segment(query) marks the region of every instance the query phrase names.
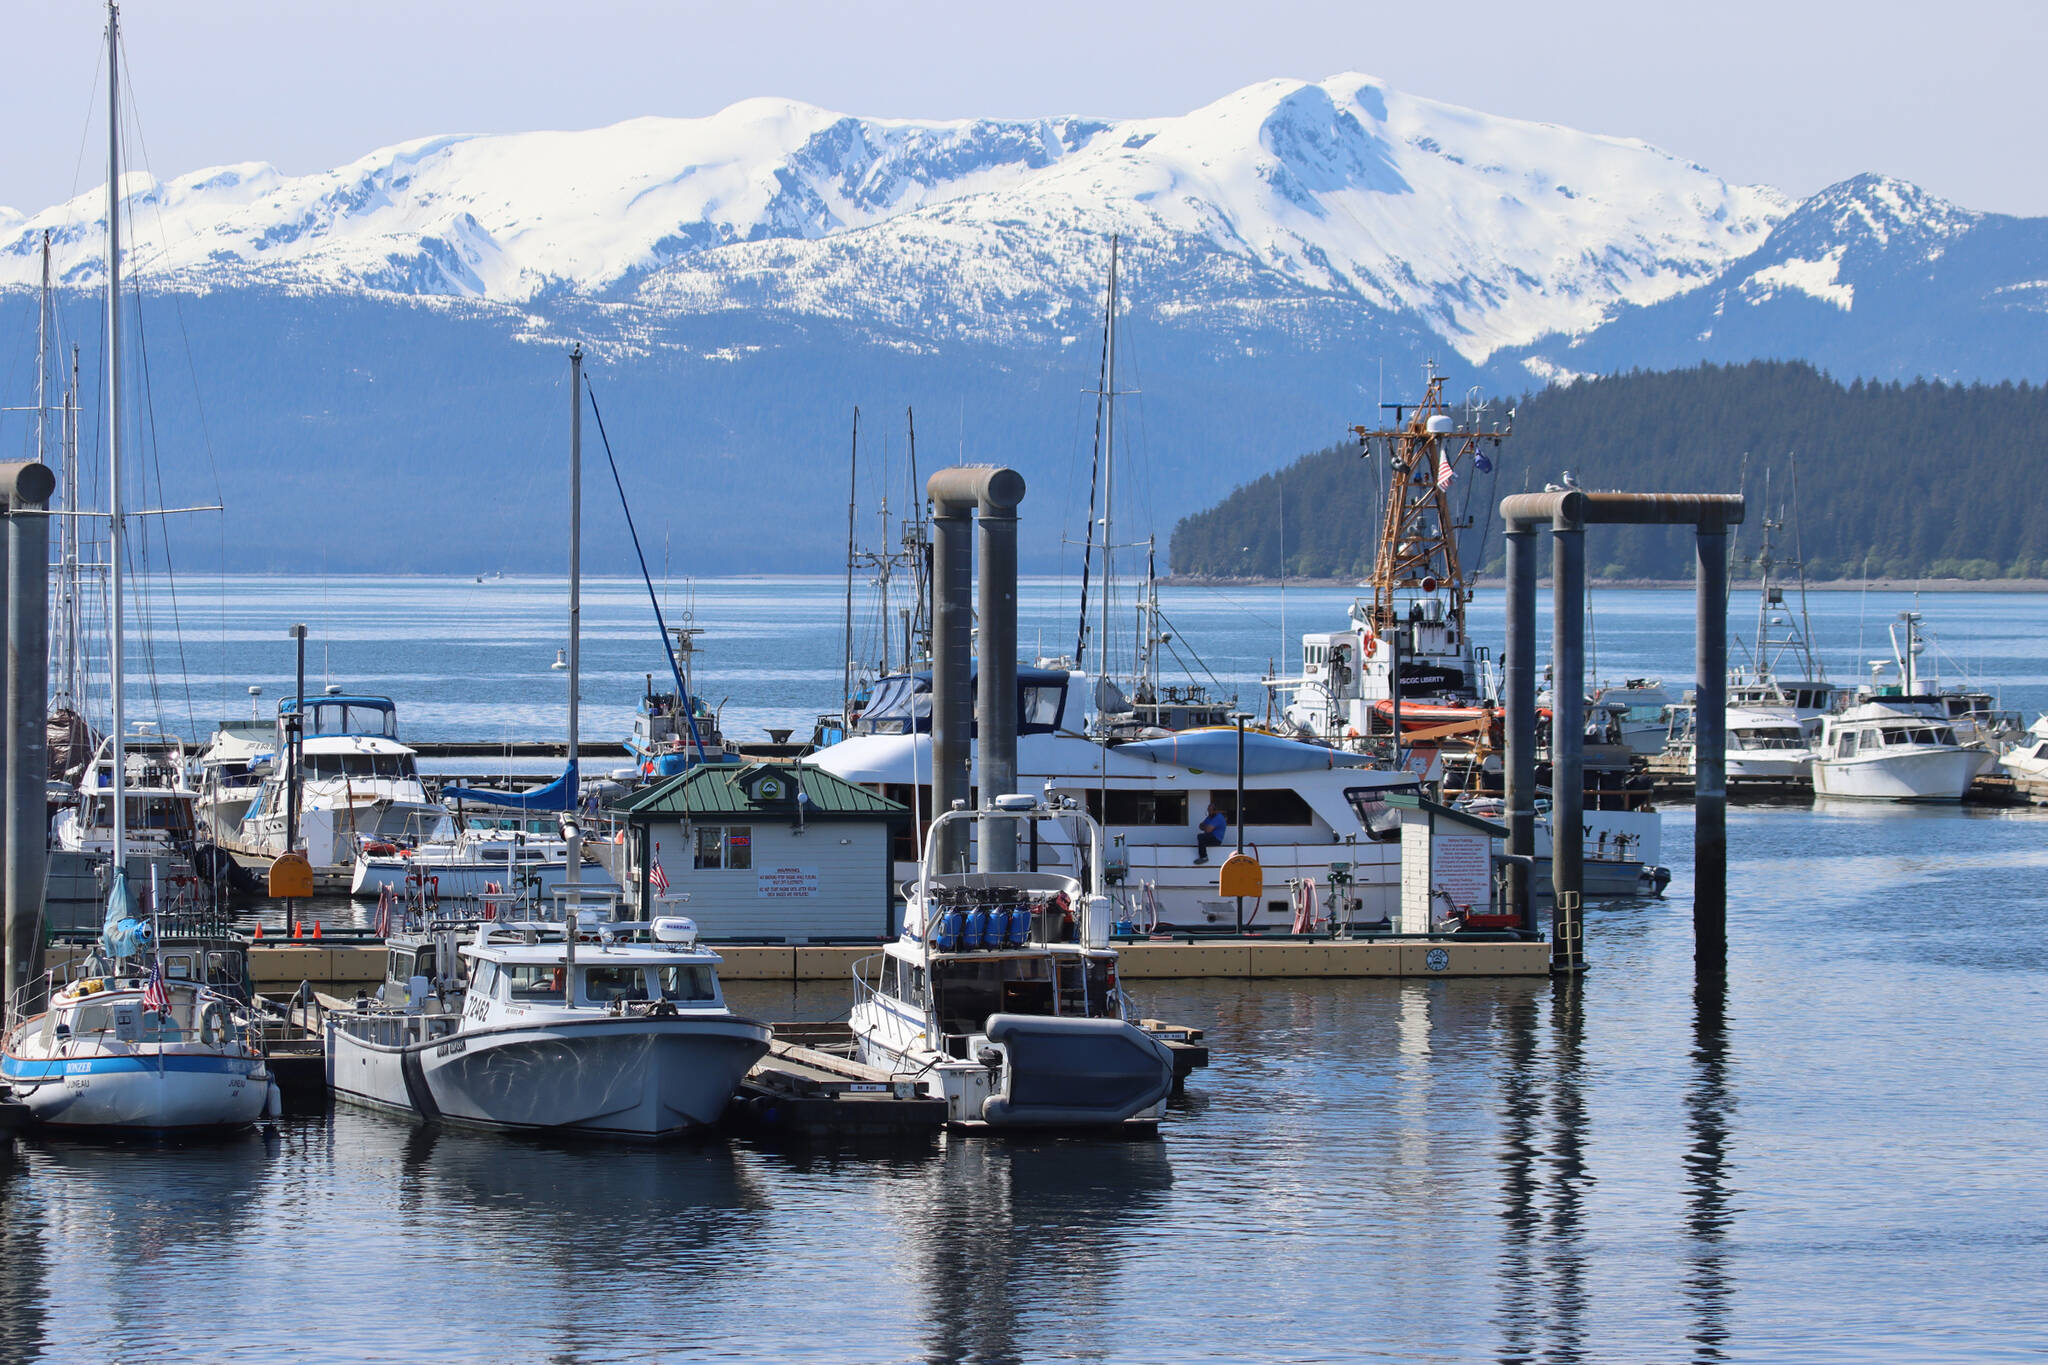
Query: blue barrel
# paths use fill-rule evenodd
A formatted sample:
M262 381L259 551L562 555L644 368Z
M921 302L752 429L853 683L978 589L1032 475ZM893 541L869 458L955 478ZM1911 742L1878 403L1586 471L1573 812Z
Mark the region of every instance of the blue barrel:
M965 951L979 950L988 942L989 914L986 908L977 906L967 912L962 946Z
M938 917L935 938L935 947L942 952L952 952L957 950L964 930L965 914L959 909L944 910Z
M1007 944L1013 948L1022 948L1028 943L1031 929L1032 911L1028 905L1018 905L1010 908L1007 914Z

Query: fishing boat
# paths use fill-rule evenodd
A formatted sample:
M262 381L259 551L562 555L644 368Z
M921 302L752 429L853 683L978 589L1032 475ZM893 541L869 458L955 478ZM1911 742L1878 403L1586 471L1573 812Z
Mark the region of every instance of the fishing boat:
M739 755L725 740L717 714L694 690L693 664L701 628L687 622L669 630L674 652L676 687L657 691L650 673L646 678L631 730L623 742L640 779L648 782L680 773L699 763L739 762Z
M770 1029L727 1008L718 979L719 955L697 945L694 924L680 918L619 922L609 916L616 899L565 890L552 920L474 923L467 938L432 959L437 975L419 972L419 942L395 937L392 960L405 957L408 979L386 983L387 1007L327 1012L328 1085L341 1099L434 1122L560 1136L652 1140L676 1137L717 1123L740 1080L769 1047Z
M925 1094L945 1100L954 1126L991 1129L1155 1127L1172 1087L1173 1060L1166 1047L1130 1022L1111 941L1114 907L1094 874L1087 879L1045 872L943 873L933 864L941 830L955 822L1077 823L1085 829L1097 873L1105 861L1102 826L1078 810L1047 806L1028 796L1003 796L989 810L944 812L930 827L916 880L908 889L904 931L881 952L859 964L850 1021L859 1060L913 1080Z

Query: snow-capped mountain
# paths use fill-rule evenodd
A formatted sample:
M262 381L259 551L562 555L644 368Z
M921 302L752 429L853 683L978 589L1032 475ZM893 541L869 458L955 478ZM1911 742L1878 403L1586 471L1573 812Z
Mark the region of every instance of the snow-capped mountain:
M1808 358L1841 377L2040 378L2048 371L2048 221L1968 211L1897 178L1865 174L1829 187L1794 208L1755 250L1735 260L1704 286L1650 307L1622 309L1608 325L1579 336L1548 339L1528 351L1531 367L1545 373L1590 373L1634 366L1651 368L1762 357Z
M1621 305L1649 305L1696 285L1757 245L1788 206L1770 189L1736 186L1643 143L1502 118L1403 94L1361 74L1312 83L1272 80L1175 119L922 122L853 118L785 100L752 99L701 119L646 118L590 131L428 138L381 150L333 171L289 178L260 163L216 168L164 181L127 177L136 266L155 281L194 287L269 285L440 295L525 305L562 293L644 304L663 313L758 308L927 329L997 341L1068 336L1097 306L1108 235L1123 234L1134 295L1150 288L1174 308L1239 312L1247 303L1323 297L1413 319L1474 360L1552 332L1584 330ZM33 284L42 230L52 231L60 279L84 287L98 278L103 189L28 217L0 219L0 284Z

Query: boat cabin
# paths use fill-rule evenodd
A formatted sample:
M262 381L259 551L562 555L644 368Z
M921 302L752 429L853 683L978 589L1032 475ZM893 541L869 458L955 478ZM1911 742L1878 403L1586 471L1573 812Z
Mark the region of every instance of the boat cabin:
M932 674L928 671L884 677L874 684L864 705L853 718L852 735L930 733L932 726ZM1068 718L1068 693L1071 674L1061 669L1017 667L1018 736L1045 734L1078 727L1079 716ZM970 693L978 689L978 660L970 678Z

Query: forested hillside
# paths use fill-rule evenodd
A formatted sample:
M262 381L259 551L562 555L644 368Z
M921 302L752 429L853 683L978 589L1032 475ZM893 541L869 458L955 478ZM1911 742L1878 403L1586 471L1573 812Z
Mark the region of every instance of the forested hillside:
M1752 512L1736 543L1739 561L1756 554L1767 479L1769 508L1787 523L1777 540L1781 557L1800 545L1811 577L2022 577L2048 573L2048 388L2031 384L1837 383L1804 363L1756 362L1587 380L1488 405L1485 425L1513 407L1513 430L1489 474L1461 468L1452 495L1474 522L1465 539L1465 557L1495 571L1501 556L1497 502L1507 493L1541 489L1570 470L1582 487L1648 492L1747 491ZM1348 442L1310 455L1241 488L1219 505L1181 520L1171 540L1171 564L1176 575L1274 577L1283 567L1290 576L1351 576L1366 573L1374 555L1384 467ZM1690 536L1653 528L1601 528L1589 536L1588 564L1605 577L1675 578L1690 575Z

